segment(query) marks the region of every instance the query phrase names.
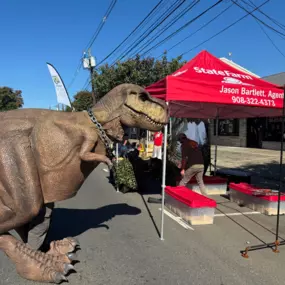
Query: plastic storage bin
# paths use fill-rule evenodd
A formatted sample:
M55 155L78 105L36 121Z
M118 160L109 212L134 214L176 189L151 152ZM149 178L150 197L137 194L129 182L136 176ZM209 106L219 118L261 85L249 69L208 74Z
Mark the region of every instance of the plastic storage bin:
M223 195L227 194L227 180L228 179L215 176L204 176L203 179L205 186L207 195ZM192 177L190 181L188 182L187 187L192 190L196 192L201 194L200 189L197 182L195 177Z
M265 189L261 189L246 183L238 183L240 184L232 183L229 184L230 200L236 203L247 207L255 211L261 212L266 215L277 215L278 199L278 191L273 195L262 195L254 194L261 190L267 190ZM280 214L285 214L285 198L284 194L281 194L280 205Z
M215 209L216 205L216 201L195 192L183 186L179 186L175 187L166 186L165 191L165 206L169 209L174 213L181 217L183 220L192 225L198 225L213 224Z

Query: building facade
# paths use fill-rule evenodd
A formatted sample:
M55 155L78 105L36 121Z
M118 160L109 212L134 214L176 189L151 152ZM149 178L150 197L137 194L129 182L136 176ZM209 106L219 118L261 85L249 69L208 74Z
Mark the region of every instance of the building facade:
M222 119L218 120L218 137L216 134L216 121L211 119L209 126L209 131L210 141L212 145L216 144L218 145L238 147L245 147L269 149L280 149L280 144L282 136L281 131L281 117L273 117L269 118L260 118L238 119L233 118L231 119ZM261 78L267 81L279 85L285 85L285 72L271 75ZM249 71L228 59L224 58L219 58L228 64L240 70L258 78L261 77Z

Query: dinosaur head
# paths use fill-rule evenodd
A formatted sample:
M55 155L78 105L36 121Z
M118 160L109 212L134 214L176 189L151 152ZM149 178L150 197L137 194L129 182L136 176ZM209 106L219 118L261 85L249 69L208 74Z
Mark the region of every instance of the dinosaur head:
M118 128L118 123L124 126L131 127L137 127L151 131L158 131L162 129L164 125L168 123L168 107L164 101L151 97L145 89L135 84L121 84L113 89L108 93L94 106L93 111L98 120L104 127L110 135L114 137L114 133L118 133L115 135L118 140L119 133L118 135L119 130L115 132L114 128L109 128L112 124ZM120 132L120 136L124 134L122 130Z

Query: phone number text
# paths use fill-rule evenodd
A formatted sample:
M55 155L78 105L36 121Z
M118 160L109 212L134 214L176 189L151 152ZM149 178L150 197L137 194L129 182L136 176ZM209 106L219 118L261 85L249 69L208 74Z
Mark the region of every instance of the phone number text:
M274 108L275 104L274 100L264 99L255 98L251 98L236 96L232 96L232 102L235 103L242 104L255 105L272 106L273 106Z

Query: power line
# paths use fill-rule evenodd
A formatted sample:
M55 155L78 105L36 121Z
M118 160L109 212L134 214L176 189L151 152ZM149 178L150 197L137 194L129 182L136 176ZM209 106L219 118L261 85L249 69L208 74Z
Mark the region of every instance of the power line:
M267 14L262 11L263 10L258 9L257 11L264 15L264 16L270 20L282 29L285 29L285 25L281 23L275 19L271 17ZM253 7L256 7L256 5L250 0L249 1ZM242 2L244 2L243 0Z
M266 31L264 27L256 20L256 22L259 26L262 31L266 36L270 42L281 55L285 58L285 55L278 47L274 42L267 32ZM251 4L251 5L242 0L242 2L251 6L251 7L255 7L256 6L252 3L253 2L249 0L249 1ZM265 15L270 19L270 17L264 13L263 12L261 12Z
M91 38L85 49L86 50L87 50L92 47L93 44L96 39L101 31L106 21L116 4L117 0L112 0L111 4L109 6L105 15L102 19L102 20L98 26L97 30L95 32Z
M219 13L213 18L209 21L203 25L198 29L197 30L186 37L171 47L172 48L167 49L167 53L168 52L185 41L186 40L188 39L207 26L223 14L233 6L234 5L233 3L227 7L222 11ZM157 57L155 58L157 59L161 57L164 53L163 53Z
M282 52L277 46L265 30L259 22L256 23L260 26L260 27L263 32L271 43L281 55L285 58L285 54L283 53Z
M134 54L138 54L143 50L152 42L156 39L158 38L166 31L175 23L180 19L188 12L196 6L200 1L201 0L194 0L182 11L171 21L166 25L164 29L155 35L146 42L143 46L129 56L132 57L136 55Z
M105 15L100 22L95 32L89 41L85 48L85 50L89 49L91 47L101 31L106 21L106 20L112 11L117 1L118 0L112 0L111 4L108 7L106 13L105 11ZM67 89L68 89L71 87L79 73L80 70L82 66L82 56L79 61L79 63L77 67L73 77Z
M259 8L261 7L270 1L271 0L268 0L263 3L250 12L249 12L245 15L234 22L228 26L217 33L206 40L202 42L194 47L181 54L181 56L183 56L188 53L202 45L207 42L224 32L236 24L241 21Z
M166 20L182 5L185 1L185 0L182 1L182 2L177 5L179 6L177 6L173 9L154 27L149 31L148 31L146 35L136 42L122 55L115 60L111 65L111 66L115 65L115 63L123 58L129 53L138 45L143 41L154 31ZM180 1L176 1L177 3Z
M143 53L143 55L144 55L153 49L157 48L159 46L167 41L172 38L172 37L180 32L195 21L201 17L206 13L215 7L219 4L225 0L220 0L216 2L216 3L209 7L197 16L192 19L185 24L177 30L171 34L155 45L153 46Z
M245 8L236 2L237 1L231 0L232 2L243 10L248 13L254 18L265 26L279 34L283 36L285 36L285 34L277 30L263 21L261 20L257 17L251 13ZM256 11L258 8L257 6L257 8Z
M103 59L96 65L98 66L104 62L106 60L114 53L130 38L143 24L153 13L160 5L164 0L160 0L156 6L155 4L155 6L147 15L137 26L120 44L112 51Z

